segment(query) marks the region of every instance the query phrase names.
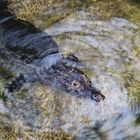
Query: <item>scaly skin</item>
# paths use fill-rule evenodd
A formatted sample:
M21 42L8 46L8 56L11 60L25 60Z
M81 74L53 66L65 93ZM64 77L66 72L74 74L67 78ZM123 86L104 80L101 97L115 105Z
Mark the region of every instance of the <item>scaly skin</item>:
M82 98L88 98L99 102L105 98L92 84L88 77L78 68L80 62L76 56L70 55L65 57L59 53L59 50L56 44L51 37L44 32L41 31L29 23L18 19L7 10L9 9L6 8L7 4L4 0L0 3L0 16L0 39L1 43L5 46L6 50L13 52L23 61L28 65L29 63L34 69L33 73L28 71L22 74L14 80L11 83L8 88L8 92L14 92L14 90L20 89L25 82L32 82L37 81L51 86L55 88L60 89L72 95Z

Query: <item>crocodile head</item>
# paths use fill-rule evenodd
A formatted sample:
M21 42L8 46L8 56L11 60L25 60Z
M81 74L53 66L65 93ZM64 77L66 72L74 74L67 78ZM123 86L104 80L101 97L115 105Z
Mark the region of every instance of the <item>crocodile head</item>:
M63 65L65 64L57 63L57 64L52 66L48 71L47 69L47 76L45 76L44 75L43 80L44 78L43 83L45 82L44 80L47 79L46 83L47 82L50 81L48 82L52 85L51 86L64 91L71 94L72 95L82 98L88 98L96 101L97 102L101 102L99 101L104 100L105 96L101 94L101 92L94 87L88 77L80 70L76 68L68 66Z

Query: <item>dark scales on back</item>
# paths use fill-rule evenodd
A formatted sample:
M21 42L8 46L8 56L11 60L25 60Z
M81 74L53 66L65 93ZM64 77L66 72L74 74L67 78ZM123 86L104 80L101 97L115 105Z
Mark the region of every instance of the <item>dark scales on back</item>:
M26 73L20 74L20 76L16 78L11 83L8 87L8 92L13 92L20 89L25 82L32 82L37 81L41 83L49 85L53 87L64 91L72 95L82 98L88 98L99 102L105 98L92 84L88 77L77 67L80 65L78 58L73 55L69 55L65 57L60 53L56 43L54 41L47 33L41 31L31 24L27 22L18 19L8 11L7 4L6 0L1 0L0 3L0 42L4 45L7 50L13 52L19 56L21 60L28 64L32 65L35 68L34 73Z

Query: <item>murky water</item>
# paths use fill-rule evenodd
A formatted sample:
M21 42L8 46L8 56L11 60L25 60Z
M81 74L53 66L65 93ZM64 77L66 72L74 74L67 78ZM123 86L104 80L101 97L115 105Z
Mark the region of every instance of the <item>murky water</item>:
M106 20L101 20L97 14L93 12L90 12L91 6L87 9L79 7L73 8L65 7L66 3L61 3L55 8L51 7L46 9L34 19L32 18L32 22L37 26L52 36L59 46L62 53L65 54L73 53L82 61L85 66L84 70L91 79L95 86L102 91L106 98L103 102L97 103L90 100L80 99L53 89L50 87L36 83L29 85L25 85L20 91L10 95L10 98L4 103L1 96L0 103L0 139L7 139L67 139L84 140L101 139L105 140L140 139L140 90L140 37L139 26L124 18L112 17ZM1 77L0 81L1 93L4 89L4 86L8 83L11 76L10 71L14 71L13 75L18 74L22 70L26 69L26 65L15 56L11 54L5 55L4 49L1 49L1 59L7 66L9 71L5 71L1 69ZM52 24L48 26L45 18L48 15L54 17L56 12L62 14L67 13L67 14Z

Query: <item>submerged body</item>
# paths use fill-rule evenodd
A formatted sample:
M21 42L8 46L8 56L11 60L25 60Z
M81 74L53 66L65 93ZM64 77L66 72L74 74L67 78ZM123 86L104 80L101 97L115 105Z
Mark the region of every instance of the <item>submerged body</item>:
M27 22L18 19L8 11L7 6L7 5L3 0L0 4L0 42L4 45L7 50L13 52L19 56L19 60L20 59L23 61L28 65L29 64L33 66L34 68L34 73L24 73L22 74L11 83L8 88L9 91L12 92L16 89L18 89L26 82L31 82L38 81L44 84L46 84L58 89L60 89L75 96L79 97L92 99L98 102L104 99L104 95L101 94L99 90L98 90L94 87L89 79L78 67L80 64L78 58L72 55L67 55L69 56L65 57L61 54L60 53L57 45L51 37L44 32L43 32L36 28L31 24Z

